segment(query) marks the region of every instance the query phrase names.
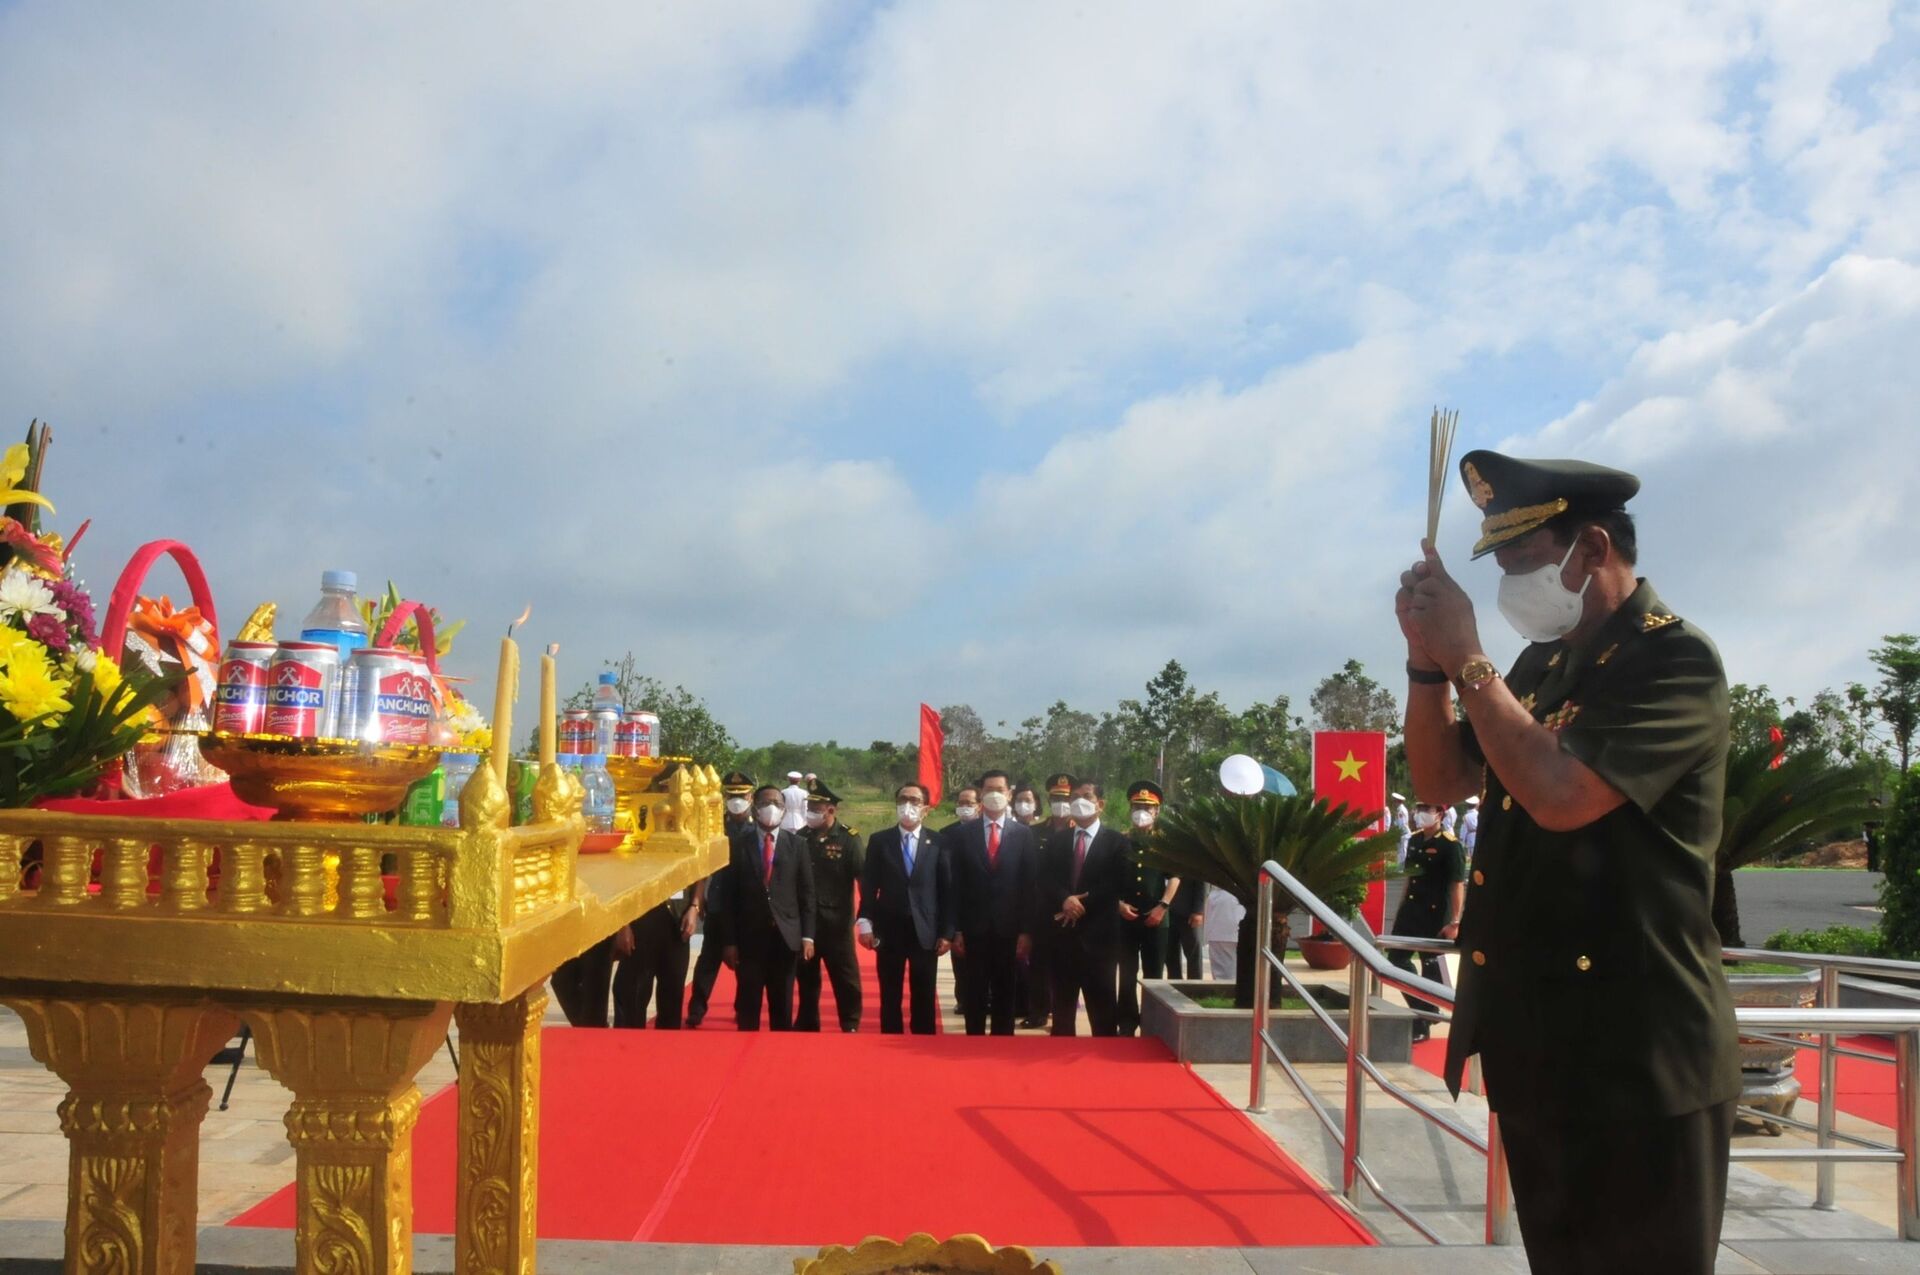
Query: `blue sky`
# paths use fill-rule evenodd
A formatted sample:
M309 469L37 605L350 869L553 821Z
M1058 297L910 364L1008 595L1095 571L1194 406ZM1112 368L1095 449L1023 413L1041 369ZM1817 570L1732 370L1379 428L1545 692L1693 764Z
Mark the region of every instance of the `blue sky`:
M1590 457L1642 473L1647 574L1724 648L1731 676L1799 695L1866 674L1864 652L1882 633L1920 628L1906 526L1920 463L1920 360L1920 18L1913 3L1342 6L937 3L879 7L766 0L723 6L168 8L0 4L0 281L0 405L58 431L50 488L65 525L95 519L81 565L101 591L136 543L169 534L198 546L229 616L270 597L297 616L324 567L348 566L474 622L456 663L484 680L493 636L529 601L531 642L560 641L569 679L631 648L650 672L702 692L741 739L910 737L921 698L1013 721L1059 698L1096 710L1132 693L1170 656L1233 703L1306 692L1350 655L1390 678L1399 661L1389 593L1422 523L1426 411L1437 401L1462 410L1461 444ZM1519 647L1491 609L1491 567L1469 571L1496 656ZM1458 552L1472 539L1471 508L1452 496L1443 537Z

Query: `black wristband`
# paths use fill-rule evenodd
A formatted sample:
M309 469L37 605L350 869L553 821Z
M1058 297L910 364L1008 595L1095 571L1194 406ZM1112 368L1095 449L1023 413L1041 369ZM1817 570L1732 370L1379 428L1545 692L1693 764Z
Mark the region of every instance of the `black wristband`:
M1415 684L1422 685L1444 685L1451 681L1443 671L1437 670L1427 670L1418 668L1409 661L1406 667L1406 671L1410 681Z

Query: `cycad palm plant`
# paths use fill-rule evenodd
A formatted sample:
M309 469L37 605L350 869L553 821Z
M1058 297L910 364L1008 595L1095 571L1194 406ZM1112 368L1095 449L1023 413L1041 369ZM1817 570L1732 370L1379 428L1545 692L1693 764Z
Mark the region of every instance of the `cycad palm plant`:
M1237 1005L1251 1007L1256 938L1259 867L1273 859L1316 896L1326 900L1361 889L1398 838L1393 830L1365 837L1377 814L1357 814L1347 807L1305 797L1263 793L1250 797L1202 795L1163 812L1142 855L1153 865L1184 879L1198 879L1234 895L1248 910L1240 926L1235 994ZM1284 951L1287 941L1287 916L1296 901L1276 888L1273 950Z
M1733 874L1734 870L1834 835L1856 832L1875 815L1869 805L1873 787L1862 767L1835 764L1818 752L1787 756L1776 769L1771 765L1774 753L1770 744L1736 748L1729 758L1722 838L1716 855L1713 918L1723 947L1743 947Z

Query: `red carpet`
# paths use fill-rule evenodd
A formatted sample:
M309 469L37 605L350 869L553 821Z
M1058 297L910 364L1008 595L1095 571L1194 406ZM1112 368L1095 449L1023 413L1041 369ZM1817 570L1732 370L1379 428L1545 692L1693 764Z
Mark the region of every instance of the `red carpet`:
M1836 1060L1838 1089L1835 1105L1841 1112L1891 1128L1895 1118L1895 1072L1891 1063L1878 1063L1842 1056ZM1800 1049L1795 1065L1795 1074L1803 1089L1793 1117L1812 1123L1815 1119L1819 1092L1819 1055L1816 1048ZM1436 1076L1444 1073L1446 1041L1436 1038L1413 1046L1413 1063ZM1881 1038L1868 1036L1840 1037L1840 1044L1892 1058L1891 1044Z
M1369 1244L1371 1238L1238 1112L1150 1040L881 1037L876 1034L671 1033L549 1029L544 1036L539 1234L552 1238L800 1245L853 1243L870 1234L979 1232L998 1242L1051 1246L1248 1246ZM453 1225L455 1094L448 1088L426 1103L416 1134L414 1165L416 1229L445 1234ZM291 1186L235 1220L234 1225L291 1227L295 1196Z
M736 1030L734 1018L736 983L734 972L723 964L718 971L709 1002L708 1010L699 1030L722 1029L728 1031ZM880 1026L876 952L856 946L862 982L861 1032L879 1032ZM832 986L823 969L820 994L820 1020L823 1032L838 1031L839 1018ZM903 1023L910 1021L911 994L903 987L901 1005ZM937 1018L945 1007L936 990L936 1033L943 1030ZM682 988L683 1011L686 1003L687 989ZM765 1022L765 1004L761 1007L763 1027ZM943 956L940 960L943 970L948 962Z

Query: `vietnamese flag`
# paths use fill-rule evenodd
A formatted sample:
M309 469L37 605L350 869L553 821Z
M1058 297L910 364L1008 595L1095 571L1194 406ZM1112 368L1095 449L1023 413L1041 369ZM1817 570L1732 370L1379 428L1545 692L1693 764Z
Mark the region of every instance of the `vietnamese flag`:
M943 724L938 711L923 702L920 706L920 739L918 755L918 781L928 792L930 806L938 806L942 799L942 771L944 736Z
M1319 731L1313 735L1313 794L1335 806L1347 806L1352 814L1375 817L1373 832L1387 827L1386 734L1373 731ZM1376 934L1385 932L1384 883L1376 878L1369 886L1361 913Z

